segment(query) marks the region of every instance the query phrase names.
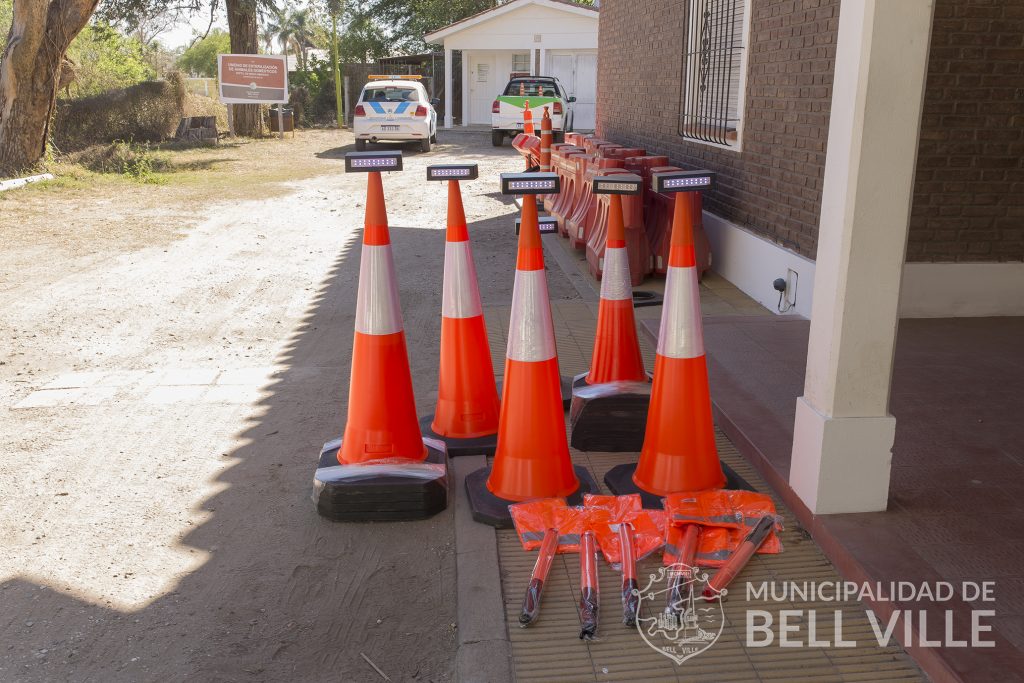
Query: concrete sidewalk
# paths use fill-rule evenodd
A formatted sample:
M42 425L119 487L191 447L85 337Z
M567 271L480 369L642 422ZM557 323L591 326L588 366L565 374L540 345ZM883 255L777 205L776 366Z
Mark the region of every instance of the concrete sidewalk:
M558 555L545 588L541 619L529 629L520 628L516 617L537 554L523 551L514 532L485 530L459 511L465 495L460 485L456 493L456 544L459 557L460 653L457 674L460 681L578 681L787 680L842 681L923 680L920 670L898 646L878 647L862 605L855 602L799 605L798 609L827 608L828 624L819 624L818 638L833 638L832 611L842 612L843 638L858 640L855 648L750 648L745 645L745 611L748 607L766 610L776 617L781 609L794 609L792 602L751 604L740 598L726 603L726 626L714 647L679 666L647 645L635 631L624 629L619 621L619 575L602 561L599 574L604 597L599 639L591 642L579 641L576 606L579 566L577 556ZM786 551L779 555L755 557L739 581L840 581L840 576L778 498L720 431L717 436L721 458L759 490L771 494L787 524L781 537ZM590 361L596 317L596 283L577 268L578 258L558 237L545 237L549 270L560 271L577 287L590 287L591 295L582 290L580 299L553 302L552 309L562 374L568 375L586 371ZM713 277L701 289L702 304L720 313L726 305L742 316L767 313L724 280ZM493 307L485 310L495 368L503 368L508 307ZM599 482L613 465L635 460L636 454L586 453L571 450L574 464L587 466ZM641 562L638 574L643 577L660 567L660 554ZM653 344L642 334L641 343L646 365L653 367ZM500 582L501 605L495 605L492 593L481 593L482 578L490 592ZM496 670L506 652L503 633L511 655L510 670ZM660 315L660 307L643 310L643 319ZM493 557L497 571L486 565L486 557Z

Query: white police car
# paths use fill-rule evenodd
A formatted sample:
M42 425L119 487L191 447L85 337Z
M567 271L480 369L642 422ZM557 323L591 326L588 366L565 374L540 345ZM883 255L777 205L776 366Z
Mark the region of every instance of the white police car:
M422 151L430 151L432 142L436 142L437 114L434 107L439 101L430 99L423 85L419 82L420 76L408 75L399 76L385 75L370 75L370 81L364 86L354 110L353 128L356 139L356 150L364 151L368 142L389 141L418 141Z

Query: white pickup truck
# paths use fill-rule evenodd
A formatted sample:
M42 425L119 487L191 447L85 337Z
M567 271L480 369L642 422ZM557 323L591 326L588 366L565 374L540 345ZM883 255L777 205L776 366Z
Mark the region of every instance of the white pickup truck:
M573 123L572 105L576 97L569 96L557 78L541 76L525 76L511 79L503 91L492 104L492 145L501 146L506 136L512 137L523 131L525 103L529 104L537 134L539 135L544 106L549 108L555 142L563 141L565 132L571 132Z

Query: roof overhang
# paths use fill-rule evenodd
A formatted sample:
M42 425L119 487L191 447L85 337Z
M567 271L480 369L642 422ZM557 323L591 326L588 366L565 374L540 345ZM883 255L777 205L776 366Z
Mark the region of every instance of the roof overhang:
M433 44L442 44L446 38L468 28L497 18L512 11L531 5L536 5L556 10L597 19L597 8L581 5L565 0L514 0L471 16L424 36L425 42Z

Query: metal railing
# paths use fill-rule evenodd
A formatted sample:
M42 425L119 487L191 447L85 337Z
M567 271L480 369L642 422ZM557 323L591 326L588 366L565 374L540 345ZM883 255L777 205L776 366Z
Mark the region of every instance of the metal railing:
M745 5L748 0L686 0L684 11L685 40L683 47L681 77L679 134L685 138L726 146L737 145L742 102L739 90L743 60Z

